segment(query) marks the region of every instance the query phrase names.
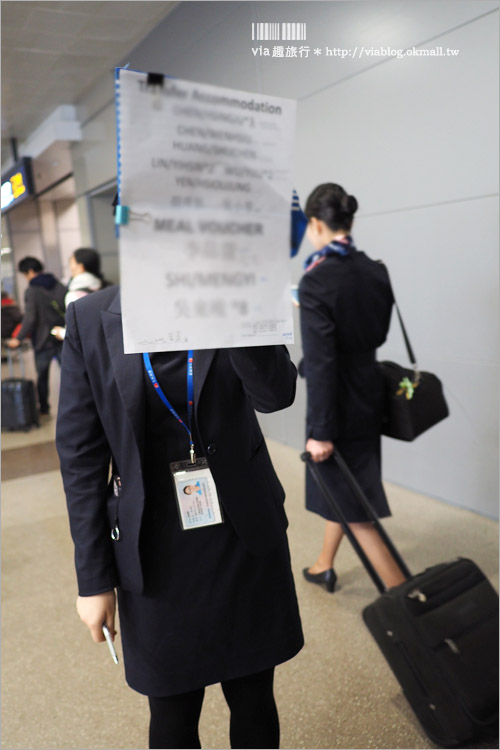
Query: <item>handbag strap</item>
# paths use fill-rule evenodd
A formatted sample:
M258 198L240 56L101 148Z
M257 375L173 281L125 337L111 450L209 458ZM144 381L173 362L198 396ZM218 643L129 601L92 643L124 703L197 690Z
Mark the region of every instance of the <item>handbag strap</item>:
M383 265L386 270L392 290L394 302L403 336L409 359L415 372L415 382L420 381L420 372L414 352L410 342L408 334L395 296L387 267L382 261L378 261Z
M399 307L395 298L394 297L394 302L398 316L409 359L413 366L416 371L418 371L418 367L416 358L414 353L406 330Z

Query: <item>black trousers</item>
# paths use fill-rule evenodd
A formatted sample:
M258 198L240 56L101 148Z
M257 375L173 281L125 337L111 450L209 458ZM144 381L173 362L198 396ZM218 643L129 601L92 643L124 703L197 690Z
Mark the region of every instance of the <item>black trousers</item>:
M49 404L48 400L49 392L49 370L51 362L55 358L61 366L62 348L62 344L57 344L53 345L49 344L41 350L35 352L35 364L37 372L37 386L40 410L41 413L49 413Z
M279 720L273 693L274 668L263 672L220 683L231 713L230 724L230 736L231 748L279 748ZM149 697L151 716L149 736L149 745L150 749L189 748L201 748L198 727L204 696L205 687L192 692L166 697Z

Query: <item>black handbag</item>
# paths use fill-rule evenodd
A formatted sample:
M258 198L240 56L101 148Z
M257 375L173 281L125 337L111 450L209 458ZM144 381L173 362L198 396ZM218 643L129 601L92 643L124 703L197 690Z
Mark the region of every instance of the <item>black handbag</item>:
M397 303L395 305L412 369L404 367L391 361L383 361L379 363L385 382L385 402L382 426L382 434L400 440L411 441L449 415L449 410L443 392L442 383L436 375L419 370Z

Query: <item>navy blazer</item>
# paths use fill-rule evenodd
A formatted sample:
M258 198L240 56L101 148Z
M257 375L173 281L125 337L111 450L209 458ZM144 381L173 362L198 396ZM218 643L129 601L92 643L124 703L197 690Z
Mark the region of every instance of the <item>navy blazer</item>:
M75 552L75 561L80 595L91 595L110 590L118 585L132 592L141 593L144 587L139 548L139 537L145 500L143 466L145 397L142 354L124 354L119 288L114 287L92 294L69 305L66 317L67 331L63 349L60 396L56 436ZM198 454L206 456L216 484L223 509L244 544L255 555L265 555L282 539L288 524L283 506L284 492L273 467L254 411L271 412L290 406L295 397L296 371L283 345L215 350L194 351L194 381L195 417L202 446L197 446ZM114 498L110 472L110 461L121 479L121 495ZM118 513L121 539L113 541L110 534Z
M394 298L387 270L383 264L368 257L365 253L351 249L347 255L332 254L302 276L299 288L301 329L304 357L299 366L299 372L306 377L307 393L306 437L318 440L361 439L381 435L384 400L384 379L376 360L376 349L384 343L389 329Z

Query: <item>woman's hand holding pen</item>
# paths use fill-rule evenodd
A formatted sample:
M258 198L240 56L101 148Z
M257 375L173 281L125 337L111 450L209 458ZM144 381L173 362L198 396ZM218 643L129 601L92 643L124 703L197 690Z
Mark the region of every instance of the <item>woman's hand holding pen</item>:
M312 460L315 462L321 462L326 460L334 453L334 444L330 441L320 441L310 438L306 441L306 451L311 454Z
M101 642L105 640L102 630L103 623L108 627L110 634L113 639L116 634L114 627L116 602L115 590L112 590L104 593L91 596L78 596L76 605L78 614L83 622L88 627L95 642Z

